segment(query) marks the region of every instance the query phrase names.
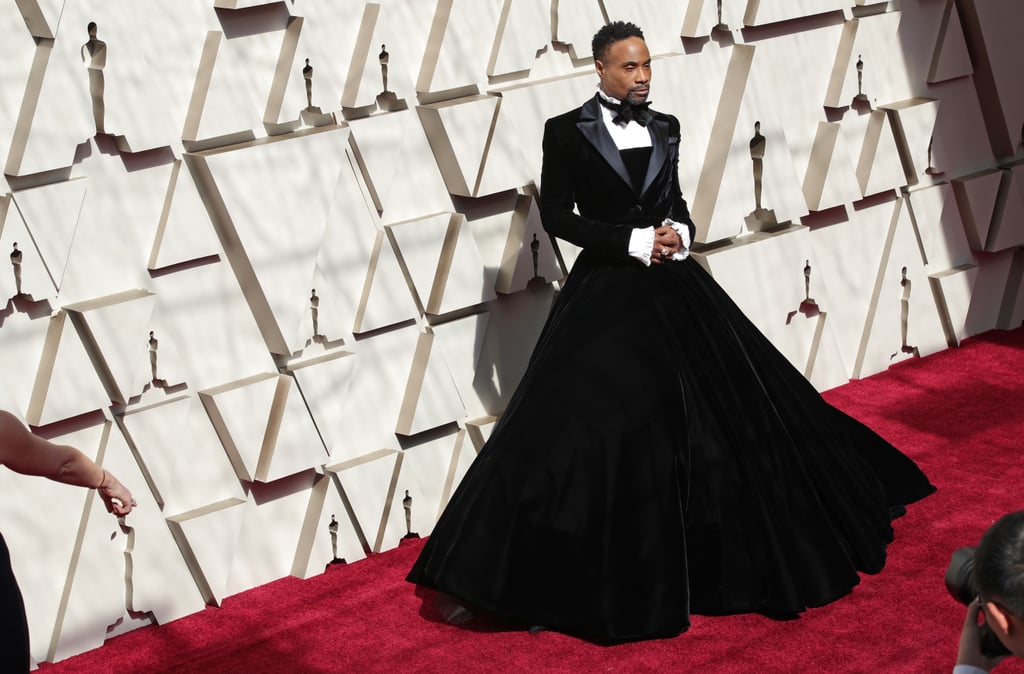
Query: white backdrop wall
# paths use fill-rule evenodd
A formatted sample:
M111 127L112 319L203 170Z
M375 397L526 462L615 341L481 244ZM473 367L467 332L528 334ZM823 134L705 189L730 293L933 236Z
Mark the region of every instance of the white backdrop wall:
M57 660L99 645L111 634L173 620L276 577L319 574L335 558L352 562L397 545L410 531L426 536L520 377L548 308L577 251L543 233L536 203L543 121L591 97L596 86L588 41L605 20L623 18L641 23L655 58L652 100L682 121L680 179L699 228L695 254L767 335L820 390L950 347L985 329L1019 327L1024 317L1024 147L1024 90L1018 85L1024 5L1017 0L722 0L655 0L340 0L1 0L0 5L0 249L22 257L0 271L0 403L45 436L81 447L133 488L140 505L123 523L110 518L91 492L0 471L0 520L27 603L34 660ZM760 204L755 197L752 144L761 156Z

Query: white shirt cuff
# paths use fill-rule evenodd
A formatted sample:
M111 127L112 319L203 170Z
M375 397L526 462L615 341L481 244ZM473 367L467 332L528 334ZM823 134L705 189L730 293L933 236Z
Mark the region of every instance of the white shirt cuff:
M967 664L956 664L953 670L953 674L988 674L988 670Z
M672 261L681 261L686 259L689 255L689 249L691 245L690 235L688 226L666 218L662 224L669 225L678 233L681 238L682 244L680 250L672 256Z
M648 227L643 229L633 229L631 233L628 250L628 254L641 262L646 266L650 266L651 262L651 254L654 244L655 236L653 227Z

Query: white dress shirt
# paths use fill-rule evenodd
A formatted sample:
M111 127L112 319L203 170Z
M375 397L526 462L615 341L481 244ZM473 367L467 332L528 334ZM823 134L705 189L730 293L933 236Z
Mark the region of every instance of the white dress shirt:
M649 130L634 120L616 124L613 120L614 112L604 105L600 106L604 123L616 146L620 151L635 148L651 147L652 143ZM651 256L655 239L654 226L640 229L632 230L627 253L647 266L651 265ZM677 261L685 260L689 253L690 239L688 226L666 218L661 224L672 226L681 237L682 243L680 251L674 254L671 259ZM598 95L617 106L620 101L605 94L602 90L598 89Z

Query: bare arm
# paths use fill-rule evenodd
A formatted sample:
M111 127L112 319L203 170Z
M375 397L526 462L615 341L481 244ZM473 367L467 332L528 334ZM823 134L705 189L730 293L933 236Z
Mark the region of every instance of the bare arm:
M131 493L108 471L102 468L73 446L57 444L33 434L13 415L0 409L0 463L19 473L44 477L67 484L97 489L108 511L119 516L129 514L134 504Z

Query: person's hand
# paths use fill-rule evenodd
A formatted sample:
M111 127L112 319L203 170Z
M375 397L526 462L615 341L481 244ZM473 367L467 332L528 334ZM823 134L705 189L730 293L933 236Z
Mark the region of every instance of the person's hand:
M979 616L981 607L978 601L972 601L968 606L960 637L956 664L963 664L989 671L999 663L1003 658L1002 656L990 657L981 653L980 646Z
M660 264L665 261L671 259L673 255L680 251L682 244L681 238L674 228L669 225L663 224L654 230L655 236L651 256L651 260L652 264Z
M104 475L103 480L97 491L102 499L108 512L120 516L128 515L137 504L129 490L120 483L114 475L104 469Z

